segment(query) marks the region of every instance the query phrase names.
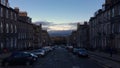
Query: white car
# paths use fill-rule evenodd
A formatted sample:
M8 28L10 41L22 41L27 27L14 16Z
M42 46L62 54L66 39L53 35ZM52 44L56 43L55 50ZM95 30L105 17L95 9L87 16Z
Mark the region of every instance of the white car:
M41 57L45 56L45 50L41 49L37 50L35 50L30 53L32 53L38 56L39 57Z

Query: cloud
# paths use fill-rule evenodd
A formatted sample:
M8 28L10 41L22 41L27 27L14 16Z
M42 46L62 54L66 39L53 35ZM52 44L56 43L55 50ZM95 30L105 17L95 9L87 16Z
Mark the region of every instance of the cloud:
M58 31L71 30L75 30L77 26L73 26L66 24L68 25L64 24L63 25L59 25L49 26L49 31Z
M52 22L42 21L36 21L38 22L33 22L37 25L42 24L44 26L48 26L54 24Z
M36 21L38 22L33 22L37 25L42 24L42 28L45 30L52 31L58 31L71 30L75 30L77 26L77 23L68 23L54 24L53 22L41 21Z
M52 26L53 24L53 22L42 21L38 21L36 22L32 22L37 25L43 24L42 25L42 29L45 30L49 30L49 26Z
M68 23L68 25L74 26L78 26L76 25L80 22L76 23Z
M75 23L67 23L55 24L52 22L43 21L39 21L37 22L33 22L38 25L41 24L42 24L42 28L43 30L47 30L48 31L50 35L55 36L53 35L57 36L55 35L61 36L61 35L65 36L71 34L72 31L77 29L77 22Z
M49 30L48 31L51 37L52 36L66 36L70 35L72 31L77 29L77 25L73 24L69 25L71 24L65 24L67 23L63 24L59 24L61 25L57 24L53 26L49 26Z

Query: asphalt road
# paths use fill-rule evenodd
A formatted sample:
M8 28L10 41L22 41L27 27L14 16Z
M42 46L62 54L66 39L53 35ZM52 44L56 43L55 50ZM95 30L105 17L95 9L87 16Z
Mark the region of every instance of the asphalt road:
M67 49L61 48L56 48L55 50L47 54L45 57L41 58L36 62L32 65L30 66L16 66L4 67L5 68L103 68L101 66L89 58L81 58L75 55L74 55L66 50ZM4 68L2 67L0 67L0 68Z

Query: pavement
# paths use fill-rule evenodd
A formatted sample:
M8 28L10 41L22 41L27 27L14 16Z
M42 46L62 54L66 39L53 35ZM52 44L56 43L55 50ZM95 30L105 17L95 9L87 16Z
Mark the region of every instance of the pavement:
M97 62L103 66L103 67L108 68L120 68L120 55L116 54L114 54L113 53L112 58L109 53L100 52L96 51L92 52L94 51L89 51L89 53L91 57L91 59L95 60Z

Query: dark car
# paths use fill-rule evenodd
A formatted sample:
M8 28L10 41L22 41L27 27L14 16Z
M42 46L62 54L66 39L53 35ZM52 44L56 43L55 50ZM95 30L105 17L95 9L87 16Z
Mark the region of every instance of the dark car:
M88 53L86 49L81 49L80 51L79 49L78 56L81 57L88 57Z
M71 52L72 52L73 48L73 46L66 46L66 49Z
M15 52L17 53L13 53L8 57L2 60L2 66L14 65L25 64L25 65L29 65L33 64L33 61L34 63L37 59L37 56L31 53L25 52Z
M78 52L82 49L80 48L73 48L73 52L72 50L73 54L78 54Z

